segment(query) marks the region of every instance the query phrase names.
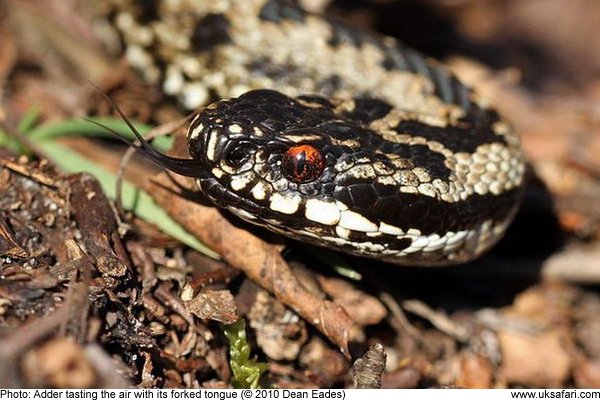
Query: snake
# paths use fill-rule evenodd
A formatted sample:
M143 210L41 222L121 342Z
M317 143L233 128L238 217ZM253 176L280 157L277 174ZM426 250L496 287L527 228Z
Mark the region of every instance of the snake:
M143 78L177 100L183 109L197 110L185 136L190 158L175 158L154 150L138 133L137 149L166 169L195 179L202 193L215 204L242 219L300 241L356 255L408 266L444 266L469 262L487 251L502 237L517 211L526 179L526 163L518 135L487 101L456 78L444 65L402 44L397 39L350 27L338 21L306 11L296 0L93 0L106 25L117 31L129 62Z

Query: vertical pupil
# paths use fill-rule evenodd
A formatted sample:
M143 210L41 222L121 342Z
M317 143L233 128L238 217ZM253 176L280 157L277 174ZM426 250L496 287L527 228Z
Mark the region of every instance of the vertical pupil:
M305 144L300 144L289 148L283 155L282 164L282 170L285 176L290 180L297 183L308 183L318 178L322 173L325 167L325 161L321 152L311 145Z
M295 174L300 177L304 175L306 171L307 155L305 151L301 151L296 157L296 163Z

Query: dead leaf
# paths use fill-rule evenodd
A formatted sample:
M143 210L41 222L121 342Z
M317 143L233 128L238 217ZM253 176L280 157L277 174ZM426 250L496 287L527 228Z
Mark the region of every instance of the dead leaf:
M268 357L275 360L295 360L299 354L300 350L307 340L308 335L305 323L292 311L288 309L281 303L277 301L266 292L261 290L257 294L256 298L248 315L250 322L250 326L256 331L256 339L258 344Z
M236 322L239 318L237 314L237 308L233 296L229 290L205 290L191 300L184 303L186 308L200 319L214 320L226 324L230 324Z

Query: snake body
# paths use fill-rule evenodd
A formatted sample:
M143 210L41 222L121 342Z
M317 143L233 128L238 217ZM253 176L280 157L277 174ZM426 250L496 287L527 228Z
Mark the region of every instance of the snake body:
M96 0L100 9L117 27L126 45L126 56L148 81L161 84L165 93L176 97L186 109L202 107L189 126L187 141L191 159L176 159L150 151L145 144L141 149L166 168L195 178L203 192L216 204L251 222L296 239L352 253L405 265L449 265L471 260L490 248L503 235L517 208L524 183L525 163L517 136L492 108L435 61L429 60L391 38L372 35L305 12L290 0L157 0L149 2L136 1ZM214 99L223 99L207 106Z

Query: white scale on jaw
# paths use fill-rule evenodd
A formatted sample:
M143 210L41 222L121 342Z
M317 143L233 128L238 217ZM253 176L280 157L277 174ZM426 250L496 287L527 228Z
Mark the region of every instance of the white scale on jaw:
M255 173L252 171L248 171L238 175L231 176L230 184L231 188L235 191L239 191L244 189L248 184L252 182L255 177Z
M348 210L346 210L341 212L340 220L338 225L344 228L351 230L366 232L375 232L379 230L377 225L361 215L355 212Z
M266 198L267 194L267 188L266 184L259 180L252 189L251 192L252 196L257 200L263 200Z
M274 193L271 197L270 206L271 210L283 213L284 214L294 214L298 209L301 203L302 199L300 195L296 194L289 194L283 195L279 193Z
M340 220L340 208L336 203L323 201L318 199L307 199L305 207L305 217L309 220L322 224L332 226L337 224Z

